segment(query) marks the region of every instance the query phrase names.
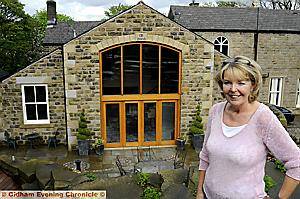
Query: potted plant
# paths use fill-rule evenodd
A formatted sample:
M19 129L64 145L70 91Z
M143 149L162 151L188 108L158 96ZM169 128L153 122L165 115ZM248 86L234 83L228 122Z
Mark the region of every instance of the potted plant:
M186 139L186 135L184 135L186 134L182 135L178 138L177 138L175 142L176 142L177 149L183 150L185 146Z
M91 133L90 129L87 128L87 119L86 121L84 110L80 113L80 115L79 126L77 135L78 147L79 155L88 155L90 147L90 143Z
M196 114L193 121L192 121L189 132L190 132L192 139L192 143L193 147L196 151L200 151L202 148L204 140L204 132L203 127L202 118L200 114L201 114L201 106L199 105L197 105L196 110Z
M104 152L104 142L102 138L96 138L95 141L94 149L96 154L98 155L102 155Z

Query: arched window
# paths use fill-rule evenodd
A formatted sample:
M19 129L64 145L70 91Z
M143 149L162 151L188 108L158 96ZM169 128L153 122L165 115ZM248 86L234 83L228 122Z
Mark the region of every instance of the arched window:
M220 36L216 38L214 42L214 49L215 49L219 51L225 55L228 55L229 53L229 43L227 39L228 38L222 37L224 36Z

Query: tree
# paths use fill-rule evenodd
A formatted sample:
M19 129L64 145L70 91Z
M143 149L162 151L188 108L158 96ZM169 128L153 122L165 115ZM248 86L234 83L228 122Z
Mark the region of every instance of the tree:
M260 3L261 7L269 9L276 9L293 10L299 10L300 8L300 0L260 0Z
M239 2L231 1L218 1L216 3L218 8L219 7L245 7L245 5Z
M199 6L203 7L246 7L246 4L240 3L242 2L234 1L224 1L220 0L222 1L210 2L206 2L203 4Z
M124 5L120 3L120 4L116 6L112 6L107 10L109 11L105 11L105 16L109 18L110 18L116 15L125 10L130 8L132 6L126 5Z
M18 69L22 68L26 66L38 58L39 54L39 49L42 39L41 35L39 33L39 27L35 20L29 15L25 13L24 9L24 5L16 0L1 0L0 3L0 62L0 69L7 72L12 73Z
M47 16L47 12L44 8L43 10L37 11L36 12L33 16L34 19L37 20L37 21L40 25L42 27L45 29L47 26L47 20L48 22ZM60 22L65 22L72 23L73 21L73 19L71 17L64 14L57 14L57 21Z

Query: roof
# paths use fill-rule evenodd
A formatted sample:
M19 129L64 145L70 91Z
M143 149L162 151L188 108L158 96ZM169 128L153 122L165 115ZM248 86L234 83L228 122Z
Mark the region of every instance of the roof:
M8 77L9 75L9 73L5 71L0 70L0 81L1 81Z
M95 27L101 23L101 21L76 21L72 22L59 22L55 25L46 29L45 36L43 42L45 44L56 44L58 45L63 44L69 41L78 35L79 35Z
M170 6L169 17L170 18L187 28L194 31L200 30L235 31L257 31L257 18L259 22L258 25L258 31L268 31L291 32L300 32L300 11L280 10L274 10L259 8L231 8L209 7L181 6Z

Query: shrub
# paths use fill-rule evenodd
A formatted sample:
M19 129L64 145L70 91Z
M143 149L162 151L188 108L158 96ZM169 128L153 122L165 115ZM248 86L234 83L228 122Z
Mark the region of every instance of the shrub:
M276 183L273 179L273 178L267 175L265 175L264 178L265 185L265 189L266 193L268 193L270 189L274 187L276 184Z
M137 180L137 184L143 187L145 187L149 182L150 178L150 174L146 173L138 173L137 178L138 178Z
M190 133L193 134L199 134L203 135L204 133L202 119L201 115L200 117L201 111L201 106L199 105L197 105L196 110L196 114L193 121L192 122L190 128Z
M87 128L87 120L86 120L84 111L83 109L83 113L82 111L80 115L79 125L77 137L78 140L83 140L90 139L91 137L91 133L90 129Z
M285 173L286 171L286 167L285 169L284 165L280 160L276 159L274 162L276 166L277 169L280 170L281 173Z
M87 174L83 174L90 180L88 181L93 181L97 179L96 175L93 173L85 173Z
M160 193L159 189L151 187L147 187L143 192L142 198L145 199L160 199L161 197L161 191Z

